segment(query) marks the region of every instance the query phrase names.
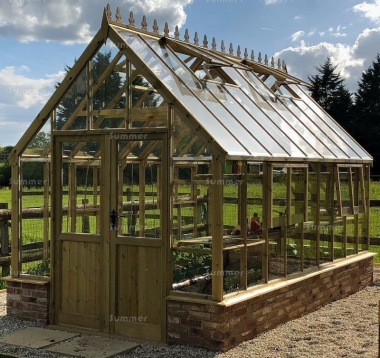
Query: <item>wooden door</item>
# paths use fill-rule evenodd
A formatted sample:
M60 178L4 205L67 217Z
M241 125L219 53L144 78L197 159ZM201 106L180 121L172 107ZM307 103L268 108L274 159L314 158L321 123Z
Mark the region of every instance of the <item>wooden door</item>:
M119 163L113 168L111 189L112 202L115 218L110 241L111 261L114 263L111 268L111 296L110 319L111 330L117 334L158 341L165 341L165 278L166 248L165 241L167 230L167 222L164 213L167 209L167 195L164 183L167 179L165 173L166 164L162 160L164 143L162 135L144 135L144 140L126 139L116 139L111 146L113 155L111 162Z
M159 341L166 341L166 313L165 309L167 261L168 209L167 161L162 159L166 154L166 141L162 134L131 135L127 133L119 136L101 135L88 137L82 136L56 137L54 141L53 190L56 194L53 204L53 259L51 320L56 324L74 326L115 334Z
M101 209L107 200L107 190L105 185L104 158L105 140L100 136L60 136L53 139L54 147L53 157L52 208L53 231L52 244L52 262L53 268L51 280L52 289L51 322L57 324L81 327L99 331L107 331L107 321L104 317L108 314L107 308L104 304L107 300L107 293L105 289L107 270L104 263L107 254L106 225L104 214Z

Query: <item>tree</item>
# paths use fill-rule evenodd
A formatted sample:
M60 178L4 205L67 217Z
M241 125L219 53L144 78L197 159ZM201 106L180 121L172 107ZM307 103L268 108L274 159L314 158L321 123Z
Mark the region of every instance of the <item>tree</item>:
M51 143L51 137L50 133L46 132L39 132L36 136L31 142L28 147L28 148L32 149L41 150L45 149L49 147Z
M307 76L312 85L311 90L311 96L335 119L344 127L350 131L352 105L353 105L351 94L345 87L344 82L339 73L336 73L337 66L334 67L329 57L323 66L315 67L319 74L312 76Z
M367 150L374 158L374 173L379 174L380 172L380 149L378 144L380 136L380 54L378 54L375 60L369 68L362 73L362 77L358 83L358 89L355 95L355 101L354 110L358 135L357 139Z

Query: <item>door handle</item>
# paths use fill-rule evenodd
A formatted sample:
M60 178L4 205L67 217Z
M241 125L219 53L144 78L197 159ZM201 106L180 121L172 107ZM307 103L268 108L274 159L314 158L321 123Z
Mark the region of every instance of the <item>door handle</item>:
M116 209L113 209L110 214L111 226L112 230L115 230L117 227L117 222L119 217L126 217L123 215L118 215L116 211L114 210Z

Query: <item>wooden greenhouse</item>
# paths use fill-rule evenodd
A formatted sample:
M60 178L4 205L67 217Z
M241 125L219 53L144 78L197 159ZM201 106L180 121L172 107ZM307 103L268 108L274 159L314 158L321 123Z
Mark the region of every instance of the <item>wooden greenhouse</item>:
M187 30L181 38L177 27L171 34L167 23L161 33L156 21L149 28L145 16L140 25L131 12L125 25L118 8L114 19L107 5L100 29L12 151L12 253L11 274L8 278L8 314L39 320L47 323L160 342L187 344L225 350L279 324L317 309L327 303L357 291L371 282L373 255L369 253L369 180L372 157L317 104L307 95L308 84L288 74L284 63L233 45L217 47L215 38L191 38ZM42 256L38 265L48 267L46 272L30 269L30 253L23 249L29 222L22 211L25 201L23 179L30 165L40 166L44 176L45 191L41 209ZM31 140L42 131L51 132L51 148L37 153L28 151Z

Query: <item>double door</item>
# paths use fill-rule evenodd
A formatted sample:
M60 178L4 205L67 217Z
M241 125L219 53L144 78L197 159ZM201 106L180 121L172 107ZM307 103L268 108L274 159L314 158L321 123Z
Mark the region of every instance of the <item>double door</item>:
M116 135L66 136L54 136L53 171L53 188L54 196L52 216L53 220L52 255L53 270L51 279L52 293L51 317L54 324L74 326L109 333L165 342L166 332L166 290L168 222L169 213L168 186L167 145L165 133L126 133Z

